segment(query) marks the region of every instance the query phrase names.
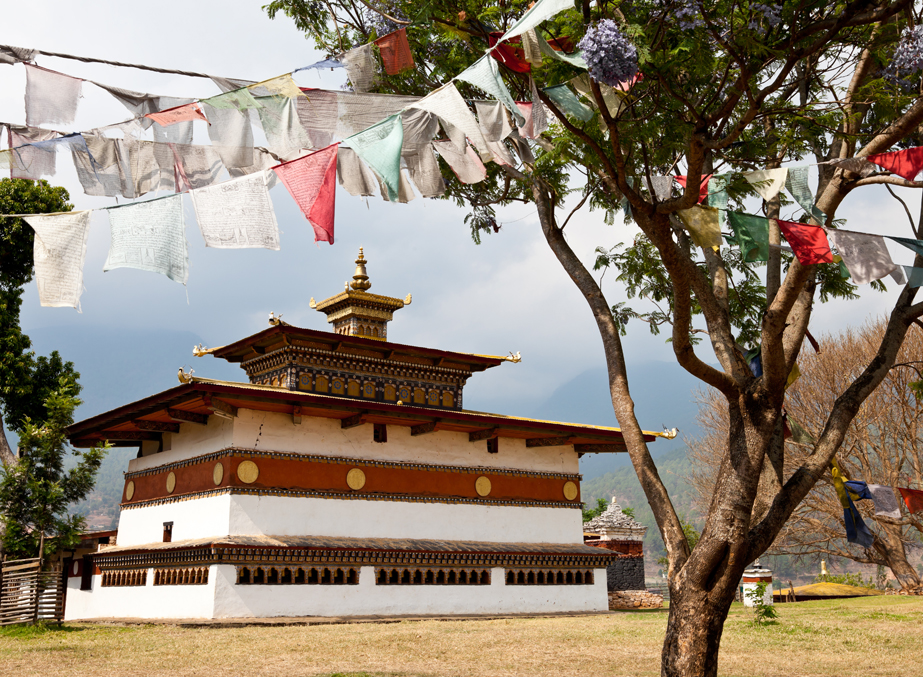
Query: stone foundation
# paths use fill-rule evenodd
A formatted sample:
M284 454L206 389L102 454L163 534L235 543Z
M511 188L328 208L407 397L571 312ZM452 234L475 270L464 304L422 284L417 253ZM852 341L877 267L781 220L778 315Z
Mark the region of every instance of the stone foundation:
M613 561L607 566L607 588L608 592L621 591L632 591L644 589L644 562L643 557L621 556Z
M609 610L638 609L647 609L662 608L663 604L663 596L646 590L626 590L608 592Z

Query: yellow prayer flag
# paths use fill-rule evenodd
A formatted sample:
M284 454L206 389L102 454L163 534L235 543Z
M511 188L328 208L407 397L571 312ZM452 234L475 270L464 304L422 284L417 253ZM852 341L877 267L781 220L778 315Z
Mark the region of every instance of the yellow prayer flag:
M700 205L698 205L690 209L677 211L678 215L688 229L695 244L704 249L710 247L717 252L721 244L721 235L718 209Z

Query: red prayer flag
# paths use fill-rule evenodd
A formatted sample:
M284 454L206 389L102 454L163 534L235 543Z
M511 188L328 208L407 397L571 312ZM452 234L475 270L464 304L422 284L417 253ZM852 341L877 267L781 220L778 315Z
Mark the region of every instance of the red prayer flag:
M901 494L907 507L909 512L914 513L923 511L923 491L906 488L898 488L898 490Z
M335 191L336 181L337 143L310 155L272 167L313 227L316 241L323 241L334 244Z
M867 156L865 159L884 168L892 173L900 176L912 182L923 167L923 146L920 146L904 150Z
M821 227L806 224L777 220L780 228L799 261L803 265L811 265L821 263L829 263L833 261L833 256L825 232Z
M713 174L710 174L703 177L700 186L700 195L698 203L702 203L708 196L708 183ZM673 178L684 188L685 188L687 180L687 176L674 176Z
M151 118L161 126L168 126L180 122L194 120L199 120L208 121L197 103L191 103L144 115L144 117Z
M633 76L633 77L626 81L621 82L615 87L624 92L628 92L631 88L636 83L643 78L643 74L640 71Z
M519 37L513 38L498 45L498 39L504 34L499 32L495 32L489 35L489 45L494 48L490 53L493 58L511 70L520 73L526 73L531 71L531 65L525 58L523 49L513 43L522 43Z
M386 73L390 75L396 75L404 70L416 68L406 35L406 28L401 29L375 40L375 44L378 46Z

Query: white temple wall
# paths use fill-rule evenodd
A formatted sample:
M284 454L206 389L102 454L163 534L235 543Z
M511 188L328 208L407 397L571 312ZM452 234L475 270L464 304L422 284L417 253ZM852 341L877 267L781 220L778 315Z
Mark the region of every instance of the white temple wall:
M65 621L99 618L212 618L214 614L216 568L212 565L207 585L153 586L153 569L147 569L147 581L145 586L121 586L103 587L101 583L102 575L93 575L92 590L80 590L80 577L68 578L65 612Z
M582 513L577 508L554 508L357 500L235 495L230 504L230 535L304 535L367 538L385 538L489 541L494 542L566 543L582 543ZM124 545L120 529L118 545ZM174 540L179 540L177 532L174 526ZM191 501L179 505L190 505Z
M172 541L213 537L225 537L230 533L229 524L230 506L232 497L228 495L219 495L185 501L121 510L118 527L118 546L126 546L163 542L163 523L173 521Z
M180 432L175 434L169 433L164 434L165 447L169 446L169 449L156 454L133 459L129 463L128 472L140 471L206 454L232 446L234 421L213 415L209 417L207 425L186 422L180 423Z
M579 472L579 461L571 446L527 448L523 439L500 438L498 454L487 454L485 442L470 443L467 433L440 431L412 437L408 426L388 425L388 443L374 443L371 423L343 430L339 420L303 416L302 424L295 424L289 414L239 409L237 418L230 420L211 415L207 426L182 422L179 434L168 434L170 450L129 461L129 473L191 458L233 446L240 448L398 462L514 469L575 474Z
M608 609L605 569L595 569L593 585L529 586L506 586L503 568L493 568L490 586L441 585L437 586L376 585L374 566L361 566L358 585L325 586L317 585L236 585L236 568L232 565L215 565L212 570L216 584L214 617L224 618L291 616L324 616L502 614L604 611Z

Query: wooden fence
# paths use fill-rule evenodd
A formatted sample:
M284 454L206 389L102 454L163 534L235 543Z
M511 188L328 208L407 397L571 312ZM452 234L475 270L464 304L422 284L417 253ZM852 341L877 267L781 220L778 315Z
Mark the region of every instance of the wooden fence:
M44 621L60 623L63 619L64 609L64 589L62 571L41 571L39 558L3 562L0 566L0 625L6 625Z

